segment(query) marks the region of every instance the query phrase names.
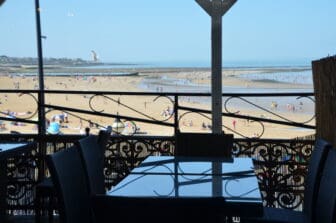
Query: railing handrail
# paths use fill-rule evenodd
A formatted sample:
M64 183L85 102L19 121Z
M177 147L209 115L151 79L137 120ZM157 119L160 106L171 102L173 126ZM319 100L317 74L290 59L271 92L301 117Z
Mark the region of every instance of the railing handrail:
M148 92L136 91L132 92L128 91L91 91L69 90L44 90L45 94L82 94L115 95L126 95L130 96L134 95L153 96L202 96L206 97L207 96L211 96L211 93L205 92ZM314 96L314 92L270 92L268 93L262 92L260 93L223 93L222 96L224 97L228 97L232 96L237 97L253 97L264 96L262 97L271 96L275 97L298 96L304 96L302 97ZM19 89L0 89L0 93L38 93L40 90L27 89L17 90Z

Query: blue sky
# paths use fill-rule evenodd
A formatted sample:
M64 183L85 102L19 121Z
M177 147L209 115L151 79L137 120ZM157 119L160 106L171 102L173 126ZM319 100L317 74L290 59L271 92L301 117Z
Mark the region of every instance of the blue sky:
M91 59L90 51L95 50L98 54L101 61L108 62L132 62L199 63L209 64L211 50L210 35L211 27L210 18L197 4L194 0L102 0L98 1L86 0L40 0L42 21L42 32L47 38L43 43L43 52L45 57L61 57ZM223 58L224 64L235 62L243 64L247 62L285 64L303 63L307 64L314 59L336 54L336 30L334 26L336 19L336 0L239 0L223 18ZM0 26L2 31L0 46L0 55L19 56L36 56L36 39L34 5L34 0L7 0L0 9Z

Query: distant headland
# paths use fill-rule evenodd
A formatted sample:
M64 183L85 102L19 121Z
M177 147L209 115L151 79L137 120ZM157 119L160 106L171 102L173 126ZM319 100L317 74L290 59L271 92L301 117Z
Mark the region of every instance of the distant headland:
M58 68L61 67L67 66L72 67L81 67L107 65L134 65L136 64L124 63L102 63L104 62L86 60L79 58L43 58L43 63L45 66ZM32 68L36 68L38 64L38 58L30 57L10 57L5 55L1 55L0 58L0 66L5 67L27 68L26 69Z

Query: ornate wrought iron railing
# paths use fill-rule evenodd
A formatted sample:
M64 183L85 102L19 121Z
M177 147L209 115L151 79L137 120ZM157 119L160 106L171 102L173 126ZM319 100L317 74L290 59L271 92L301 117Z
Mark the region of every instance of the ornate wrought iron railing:
M304 180L307 171L306 167L309 161L310 155L313 149L314 140L307 140L289 139L285 140L263 139L235 139L232 153L234 157L242 157L246 156L255 158L256 171L260 184L265 206L274 206L293 209L301 209L303 200ZM16 157L12 158L7 170L9 179L8 192L8 210L17 213L19 211L26 213L32 212L34 201L34 187L37 183L39 178L46 173L42 154L51 153L67 147L71 145L83 135L65 136L48 136L41 138L35 135L2 135L0 140L38 140L43 143L47 143L47 151L39 151L39 148L30 155L22 163L22 157ZM133 136L112 136L109 141L105 159L105 166L106 188L110 188L121 180L136 166L149 155L174 155L175 137Z
M39 106L36 98L38 91L32 90L0 90L0 94L4 94L6 99L0 105L0 120L17 125L24 123L37 125L39 122L35 119L38 109L46 109L47 113L44 121L51 120L60 112L64 112L73 120L80 120L82 126L91 126L93 130L112 124L114 118L118 118L127 123L125 134L131 135L135 133L146 133L150 135L173 135L179 128L183 131L211 131L211 120L210 101L211 93L157 93L135 92L108 92L86 91L61 91L51 90L45 91L46 104ZM234 133L236 137L251 138L267 138L274 137L273 133L276 129L279 138L287 138L290 132L295 135L313 134L315 129L314 104L314 93L252 93L247 94L239 93L223 94L224 103L223 116L223 131ZM25 108L25 112L16 112L8 105L13 104L22 104L21 109ZM66 125L65 131L79 127ZM55 99L64 98L62 104L58 104ZM74 129L71 133L78 134ZM14 126L10 127L16 132ZM161 126L154 129L153 126ZM6 102L11 99L11 103Z
M197 131L210 131L211 127L206 124L211 118L208 102L211 95L207 93L162 93L66 91L46 91L46 104L41 106L47 110L46 119L51 119L53 115L62 112L66 112L71 120L77 119L90 126L93 133L100 128L111 124L111 118L119 118L125 122L129 122L128 129L129 135L111 137L106 154L106 163L105 172L107 189L118 182L124 177L148 155L173 155L175 144L174 134L179 130L188 131L197 125ZM294 209L301 209L303 199L304 179L306 172L306 168L314 143L314 139L294 139L286 135L286 131L297 131L298 135L302 134L302 130L308 130L307 134L314 133L314 114L305 112L308 107L314 107L313 93L292 93L266 94L224 94L223 131L235 133L233 156L237 157L246 156L254 158L265 205ZM37 113L39 105L36 99L38 91L30 90L0 90L0 95L7 95L0 105L0 120L14 128L10 135L6 130L0 136L0 141L39 141L39 148L23 160L21 156L10 159L8 166L8 210L12 212L29 212L33 211L34 195L34 185L47 174L44 159L45 155L66 148L84 135L78 135L78 131L68 135L38 135L35 126L40 122L33 119ZM16 102L28 111L15 117L13 110L9 105ZM34 134L24 134L14 129L17 125L20 130L20 125L31 125L30 131ZM279 131L280 139L267 138L269 131ZM64 97L64 104L57 104L52 100L56 97ZM157 135L151 134L152 126L159 126ZM243 128L236 128L231 122L234 118ZM81 95L80 99L74 104L72 98L76 95ZM134 104L129 103L131 97L136 97L138 102ZM301 114L294 116L298 119L293 120L288 113ZM247 112L237 111L238 106L245 108ZM259 131L254 135L246 134L252 130ZM290 97L290 108L287 103ZM160 111L159 115L152 111ZM144 131L150 131L143 136ZM280 134L282 128L284 135Z

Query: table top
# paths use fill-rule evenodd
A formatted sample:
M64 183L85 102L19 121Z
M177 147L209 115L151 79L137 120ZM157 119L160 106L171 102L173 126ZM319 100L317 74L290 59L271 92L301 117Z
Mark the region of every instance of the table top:
M150 156L145 160L136 168L123 180L110 191L106 194L113 196L138 197L159 197L182 198L190 198L194 197L205 198L222 198L227 202L251 203L261 205L262 207L262 198L260 193L257 179L254 172L252 159L248 158L221 159L219 158L195 158L160 156Z
M36 143L34 142L22 142L18 143L0 143L0 159L5 159L9 157L10 156L28 151L36 146Z

